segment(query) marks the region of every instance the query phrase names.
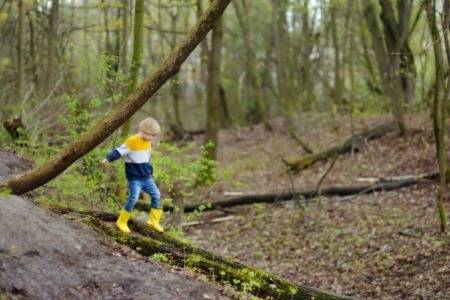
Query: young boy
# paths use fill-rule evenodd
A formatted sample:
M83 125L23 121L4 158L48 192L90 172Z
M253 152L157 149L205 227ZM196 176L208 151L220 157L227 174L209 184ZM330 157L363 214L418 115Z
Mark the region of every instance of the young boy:
M152 118L146 118L140 123L138 134L131 136L125 140L124 144L110 152L102 162L105 165L123 156L125 159L125 171L128 182L129 194L127 201L123 208L121 209L119 217L116 223L117 227L124 233L130 233L127 223L130 217L130 213L138 199L141 190L151 196L151 209L149 213L149 217L147 224L159 232L164 232L163 228L159 223L164 211L160 208L160 193L158 188L153 180L153 170L150 158L151 144L160 134L161 130L157 121Z

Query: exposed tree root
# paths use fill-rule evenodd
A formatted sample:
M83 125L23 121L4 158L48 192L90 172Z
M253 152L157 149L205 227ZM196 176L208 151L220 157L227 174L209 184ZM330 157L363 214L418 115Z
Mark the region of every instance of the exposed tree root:
M325 160L335 155L341 154L355 150L360 150L366 141L382 137L386 134L395 131L396 127L392 124L384 124L353 135L341 144L332 147L323 151L317 152L299 157L295 156L282 160L287 166L290 169L294 171L300 171L305 169L313 165L319 161Z
M65 208L51 207L53 211L60 213L75 213L87 216L82 222L103 232L119 243L128 246L143 255L148 256L158 253L162 253L169 263L173 265L190 268L198 272L205 274L214 280L232 285L238 289L260 297L271 297L278 299L351 299L321 291L304 286L294 284L261 270L255 269L242 264L216 255L192 245L170 237L165 234L160 234L153 231L145 224L131 219L129 225L133 233L128 235L122 233L110 222L116 220L117 215L103 212L83 211L77 211Z

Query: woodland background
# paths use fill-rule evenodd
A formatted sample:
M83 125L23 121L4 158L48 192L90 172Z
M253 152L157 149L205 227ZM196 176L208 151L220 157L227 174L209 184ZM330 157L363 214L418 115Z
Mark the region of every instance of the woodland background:
M118 146L127 135L132 134L143 117L152 116L160 122L165 132L152 156L156 179L163 193L164 203L171 211L165 221L171 237L187 239L208 250L272 272L293 282L352 296L367 298L444 298L449 296L449 260L447 174L448 101L450 89L449 1L413 0L233 0L215 26L173 77L127 122L100 145L81 158L53 181L28 193L35 202L48 206L116 212L126 198L126 183L121 162L107 169L101 168L99 162L111 148ZM0 130L1 150L13 151L41 166L68 144L100 121L139 86L181 42L209 5L207 0L109 0L19 1L3 0L0 4L0 117L4 125ZM245 195L250 205L214 209L215 202ZM327 188L336 186L360 189L344 195L327 194ZM254 203L258 196L270 194L270 204ZM254 287L241 286L242 297ZM190 206L194 206L194 214L182 213ZM297 191L315 191L311 197ZM155 257L165 262L163 254Z

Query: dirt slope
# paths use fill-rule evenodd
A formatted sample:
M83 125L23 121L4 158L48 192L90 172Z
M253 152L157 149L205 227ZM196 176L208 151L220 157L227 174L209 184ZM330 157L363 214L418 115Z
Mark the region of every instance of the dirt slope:
M0 295L13 298L38 299L224 299L215 286L197 280L188 275L166 268L115 244L100 234L77 222L66 220L39 207L27 200L16 196L0 196ZM22 166L25 162L10 153L0 152L1 176L10 176L15 172L24 170L13 166Z

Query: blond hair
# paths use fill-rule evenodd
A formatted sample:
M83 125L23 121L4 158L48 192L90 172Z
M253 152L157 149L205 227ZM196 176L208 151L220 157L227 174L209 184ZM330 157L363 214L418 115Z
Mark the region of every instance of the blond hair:
M141 121L139 125L139 131L140 131L147 134L151 134L160 135L161 131L161 129L159 123L154 119L150 117L148 117Z

